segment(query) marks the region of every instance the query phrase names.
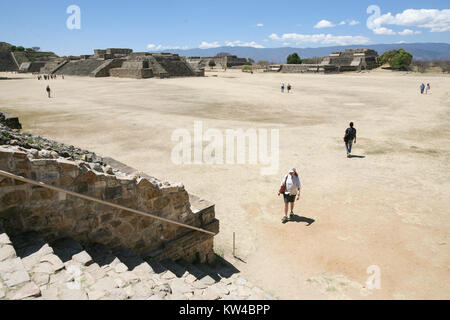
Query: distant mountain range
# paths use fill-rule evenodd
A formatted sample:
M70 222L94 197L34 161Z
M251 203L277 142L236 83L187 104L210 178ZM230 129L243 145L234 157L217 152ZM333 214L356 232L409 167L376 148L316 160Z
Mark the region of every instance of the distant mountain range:
M376 50L380 55L387 51L403 48L414 56L414 59L421 60L450 60L450 44L446 43L407 43L403 44L387 44L342 46L311 48L295 48L291 47L273 48L235 47L223 47L204 49L171 50L169 49L163 51L166 52L175 53L184 56L195 56L206 57L213 56L225 52L243 58L251 58L256 61L265 60L275 63L285 63L288 55L297 52L301 58L324 57L336 51L345 51L345 49L366 48Z

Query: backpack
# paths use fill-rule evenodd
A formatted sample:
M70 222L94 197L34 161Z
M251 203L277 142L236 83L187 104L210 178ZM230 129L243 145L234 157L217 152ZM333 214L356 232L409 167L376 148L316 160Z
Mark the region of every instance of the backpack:
M346 133L344 138L345 142L347 142L355 138L355 131L357 131L353 128L348 128L346 131Z

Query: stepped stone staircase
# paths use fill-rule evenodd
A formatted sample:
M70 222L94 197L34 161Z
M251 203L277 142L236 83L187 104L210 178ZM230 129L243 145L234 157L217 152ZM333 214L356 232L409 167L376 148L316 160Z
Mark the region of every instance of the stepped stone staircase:
M93 244L84 247L72 239L64 238L48 243L37 232L26 232L10 236L0 227L0 300L172 300L271 300L275 299L239 276L237 269L225 262L213 267L203 264L192 264L182 260L176 261L164 260L160 262L147 257L139 257L127 249L117 249L113 251L103 245Z
M110 75L110 70L114 68L120 68L125 60L123 59L110 59L112 60L107 60L89 74L92 77L109 77Z
M11 52L7 51L0 51L0 72L18 71L19 67L16 62Z
M71 61L65 64L60 68L56 71L52 71L57 74L81 76L88 76L95 70L106 62L103 60L90 59L86 60L81 60Z
M188 67L186 62L178 56L155 55L154 54L154 59L164 68L171 78L172 77L194 76L196 75L191 68Z

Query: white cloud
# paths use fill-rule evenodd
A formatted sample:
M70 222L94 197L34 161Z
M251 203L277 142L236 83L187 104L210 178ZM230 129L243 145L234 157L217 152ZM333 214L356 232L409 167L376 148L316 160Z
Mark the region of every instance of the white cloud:
M259 23L255 26L260 27L264 27L264 24L260 23Z
M159 50L163 47L160 45L150 44L146 47L150 50Z
M405 29L397 34L402 35L408 35L421 34L421 31L414 31L409 29Z
M156 51L170 49L182 49L184 50L189 48L186 46L180 47L182 46L165 46L161 45L149 44L147 47L148 49L152 51Z
M384 27L381 27L373 29L373 32L378 35L396 35L396 31L395 33L392 29L389 29Z
M343 45L364 44L369 43L370 39L366 37L362 36L337 36L330 34L299 34L293 33L283 34L281 37L274 33L269 36L270 39L287 43L303 44L310 43L315 44L338 45Z
M342 21L338 24L340 25L344 25L348 24L350 26L354 26L360 24L360 22L356 20L345 20L343 21Z
M450 9L439 10L437 9L408 9L400 13L393 16L390 12L379 17L373 20L374 25L379 27L383 25L388 25L411 26L430 29L431 32L442 32L450 30Z
M248 47L259 48L263 48L265 47L253 41L251 42L243 42L239 40L231 42L232 41L226 41L225 44L226 46L235 47Z
M314 28L321 29L319 28L335 27L335 26L336 25L331 22L327 20L322 20L318 22L314 27Z
M210 43L203 41L199 46L199 48L203 49L214 48L220 47L220 45L217 41L212 43Z

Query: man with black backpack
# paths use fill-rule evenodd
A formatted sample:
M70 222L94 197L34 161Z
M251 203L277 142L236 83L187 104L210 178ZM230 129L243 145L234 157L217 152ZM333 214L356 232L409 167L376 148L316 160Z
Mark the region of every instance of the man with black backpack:
M354 123L352 121L350 124L350 127L346 129L344 140L346 148L347 153L347 157L350 158L351 156L351 154L353 143L356 144L357 141L356 136L357 131L356 130L354 127Z

